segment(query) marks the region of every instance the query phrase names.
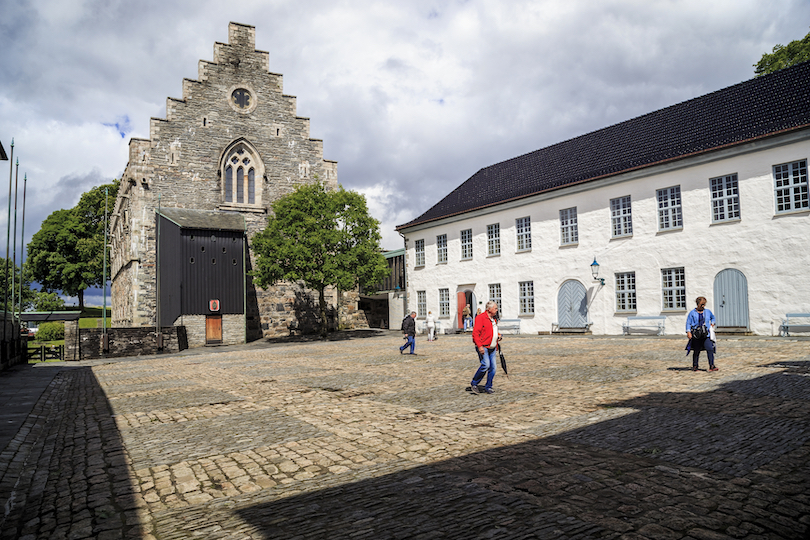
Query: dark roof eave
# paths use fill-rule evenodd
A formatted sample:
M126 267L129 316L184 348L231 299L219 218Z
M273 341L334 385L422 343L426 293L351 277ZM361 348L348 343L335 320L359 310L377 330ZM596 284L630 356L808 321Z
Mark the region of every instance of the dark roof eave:
M480 206L419 221L414 221L395 227L396 232L415 226L488 208L546 193L597 180L616 176L630 172L644 169L663 164L677 161L735 146L780 135L791 132L809 128L810 123L797 126L742 140L733 142L694 152L658 161L627 168L622 170L571 182L558 186Z

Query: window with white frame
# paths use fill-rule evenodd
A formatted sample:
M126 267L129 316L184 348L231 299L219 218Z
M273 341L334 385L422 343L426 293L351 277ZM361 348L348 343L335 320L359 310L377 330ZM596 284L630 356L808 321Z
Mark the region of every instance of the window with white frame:
M461 259L472 259L473 255L472 230L470 229L466 229L461 231Z
M636 295L635 272L615 273L616 312L630 311L636 312Z
M732 174L724 176L709 179L712 199L712 219L714 223L740 219L740 206L737 174Z
M425 266L425 248L424 239L420 239L415 241L415 267Z
M501 284L489 284L489 300L496 302L499 313L502 309L501 300Z
M612 237L628 236L632 235L632 224L631 199L630 195L609 200L610 201L612 228Z
M487 226L488 250L488 256L496 255L500 255L500 233L499 224L492 224Z
M532 246L531 243L531 224L530 217L517 218L516 220L517 251L523 251L530 250Z
M427 313L426 291L417 291L417 317L426 317Z
M658 206L659 231L683 228L680 185L667 188L656 190Z
M791 163L787 163L773 166L773 170L775 190L776 212L783 213L810 208L810 199L808 195L808 183L807 160L800 160Z
M447 234L443 234L436 237L437 253L437 263L447 263Z
M440 317L450 317L450 296L449 289L439 289L439 313Z
M524 282L519 282L519 311L521 315L525 315L534 314L534 304L533 281L528 281Z
M576 207L559 210L561 233L561 245L578 244L578 238L577 211Z
M674 268L662 269L662 282L663 304L663 309L668 310L679 310L686 309L686 297L685 276L684 267Z

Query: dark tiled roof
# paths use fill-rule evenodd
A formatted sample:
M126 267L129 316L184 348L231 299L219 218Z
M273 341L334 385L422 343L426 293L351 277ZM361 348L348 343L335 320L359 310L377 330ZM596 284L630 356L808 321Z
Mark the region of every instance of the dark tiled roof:
M184 229L222 230L241 231L245 231L245 221L243 216L239 213L229 212L196 210L175 208L163 208L160 213L166 218L175 223L180 227Z
M547 191L726 147L755 139L810 126L810 61L768 75L757 78L699 97L481 169L421 216L396 228L400 229Z

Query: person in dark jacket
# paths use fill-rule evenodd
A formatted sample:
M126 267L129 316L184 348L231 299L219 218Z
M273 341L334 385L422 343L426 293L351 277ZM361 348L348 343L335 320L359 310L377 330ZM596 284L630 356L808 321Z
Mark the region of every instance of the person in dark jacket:
M407 341L400 349L400 353L403 354L405 349L410 345L410 354L415 354L415 342L416 326L415 324L416 312L411 312L411 314L405 317L402 322L401 329L406 336Z

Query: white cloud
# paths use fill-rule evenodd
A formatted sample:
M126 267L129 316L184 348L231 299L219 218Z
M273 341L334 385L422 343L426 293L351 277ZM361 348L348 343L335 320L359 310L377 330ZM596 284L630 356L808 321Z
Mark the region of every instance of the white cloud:
M237 13L212 0L132 3L122 0L42 0L5 4L0 27L0 138L7 150L13 136L22 174L30 174L26 241L51 210L74 205L83 190L118 176L126 165L128 138L149 136L149 117L164 117L166 97L180 97L183 77L196 78L198 60L212 60L214 41L226 42L229 20L256 26L257 49L269 51L271 71L285 75L284 93L298 95L298 114L311 118L311 136L324 139L324 158L338 160L340 183L367 195L372 213L383 225L384 247L395 249L403 244L392 227L417 217L481 167L751 78L760 54L806 34L810 4L800 0L770 3L747 0L646 2L622 0L424 1L405 2L309 0L243 1ZM0 188L0 207L6 203L7 190Z

